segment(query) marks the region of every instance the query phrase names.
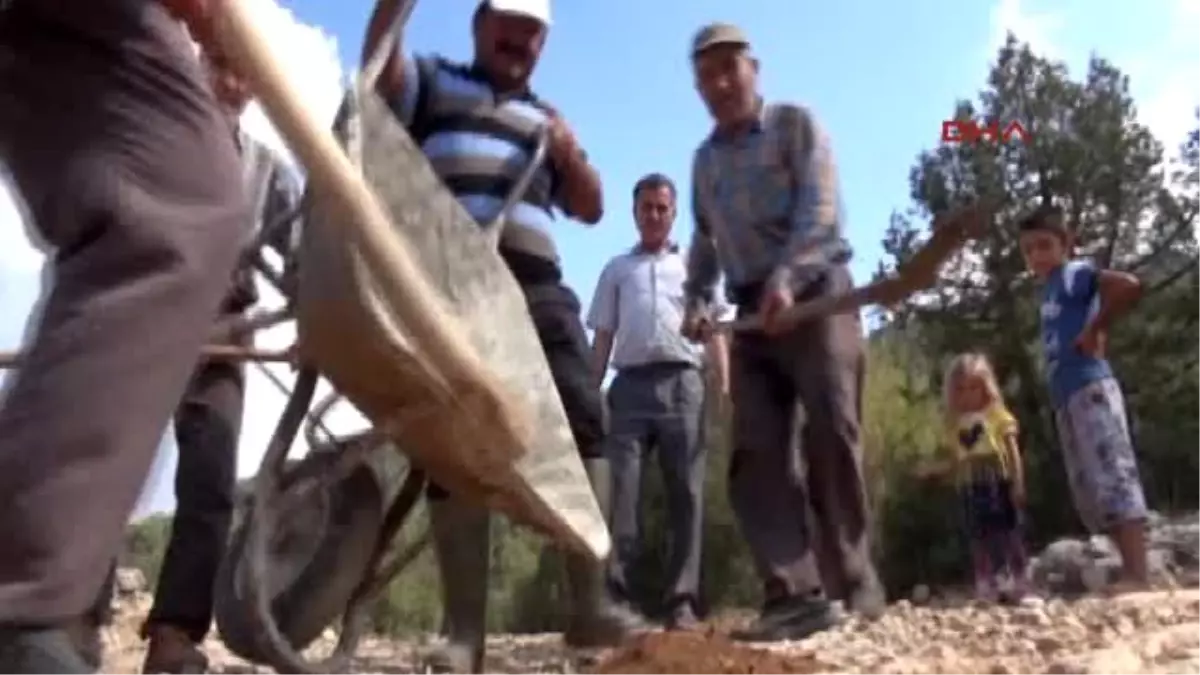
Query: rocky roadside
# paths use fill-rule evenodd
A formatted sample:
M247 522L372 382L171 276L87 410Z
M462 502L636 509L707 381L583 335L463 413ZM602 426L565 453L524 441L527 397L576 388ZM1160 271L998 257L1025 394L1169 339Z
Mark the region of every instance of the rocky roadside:
M604 659L584 661L563 649L558 635L491 636L488 671L518 673L621 672L712 672L735 673L765 672L1020 673L1200 673L1200 590L1192 588L1129 595L1115 598L1051 599L1017 607L963 605L955 607L915 606L906 600L896 604L879 620L868 624L851 619L836 629L802 642L773 644L764 651L734 645L717 635L651 635ZM144 652L135 630L149 603L146 594L124 597L117 622L107 630L105 672L136 672ZM433 639L402 641L371 637L362 644L353 672L376 673L420 672L423 654L436 643ZM239 660L214 639L206 647L216 673L272 672Z
M488 672L529 673L690 673L835 672L858 673L1200 673L1200 590L1196 586L1197 553L1200 549L1200 519L1156 523L1153 533L1155 568L1160 576L1177 579L1181 588L1103 598L1102 590L1114 571L1115 557L1104 539L1064 540L1052 544L1036 558L1032 571L1044 595L1017 606L981 605L918 588L912 599L893 604L881 619L867 623L851 618L837 628L801 642L773 644L757 650L731 643L720 634L737 616L721 617L704 633L646 635L614 653L582 655L565 651L558 635L496 635L489 638ZM138 672L144 648L136 632L151 603L143 578L135 570L122 570L118 580L116 620L105 632L106 655L104 673ZM352 672L369 673L422 672L423 658L436 641L436 637L402 640L374 637L363 640ZM215 673L272 672L238 659L213 638L205 645ZM332 632L313 650L328 651L334 642Z

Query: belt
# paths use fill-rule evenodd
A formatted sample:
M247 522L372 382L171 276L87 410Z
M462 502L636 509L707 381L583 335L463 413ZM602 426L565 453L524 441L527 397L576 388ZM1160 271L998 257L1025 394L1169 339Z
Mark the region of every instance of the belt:
M757 311L761 298L766 286L766 280L730 287L727 294L729 298L738 309L740 315ZM804 280L803 287L798 289L797 301L804 301L811 300L822 295L827 292L827 281L834 270L844 267L844 265L838 265L823 270Z
M656 372L663 371L672 371L694 369L698 369L700 365L687 361L661 361L649 363L634 365L618 368L618 374L635 374Z

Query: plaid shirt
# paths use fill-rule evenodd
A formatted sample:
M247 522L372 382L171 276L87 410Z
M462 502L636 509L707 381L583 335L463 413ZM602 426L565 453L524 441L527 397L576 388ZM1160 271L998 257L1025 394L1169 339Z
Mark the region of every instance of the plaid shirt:
M696 220L689 258L685 292L692 309L710 305L720 274L723 270L730 299L736 301L738 290L767 282L782 284L797 291L829 266L848 262L852 251L842 232L843 215L836 168L828 138L806 109L789 105L764 106L758 122L745 133L726 137L715 131L699 147L694 157L692 184L693 212Z
M301 187L296 175L281 157L271 149L239 128L235 137L241 154L245 195L250 203L253 223L247 234L248 242L259 235L260 229L273 223L295 210L301 198ZM254 269L241 264L234 274L233 290L225 302L225 311L239 312L257 303L260 298L253 278ZM284 285L294 284L295 268L294 250L298 242L299 224L294 220L289 227L279 230L264 243L284 260Z

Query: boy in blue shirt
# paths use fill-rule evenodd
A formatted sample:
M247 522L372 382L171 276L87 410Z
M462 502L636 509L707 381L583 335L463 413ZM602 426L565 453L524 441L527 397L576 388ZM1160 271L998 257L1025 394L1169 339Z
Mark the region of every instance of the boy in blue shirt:
M1070 258L1072 236L1058 208L1042 207L1020 222L1020 247L1028 268L1044 283L1040 311L1046 371L1070 487L1078 514L1091 531L1107 533L1118 547L1123 563L1122 587L1135 587L1147 584L1146 505L1126 416L1121 389L1105 357L1107 332L1113 320L1131 308L1141 296L1141 282L1131 274L1098 268L1088 261Z

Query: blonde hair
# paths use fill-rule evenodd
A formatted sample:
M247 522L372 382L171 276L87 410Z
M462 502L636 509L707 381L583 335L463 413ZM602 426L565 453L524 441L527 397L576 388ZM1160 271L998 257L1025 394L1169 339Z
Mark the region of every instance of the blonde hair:
M943 381L943 406L947 419L953 418L958 412L955 408L955 384L961 377L974 377L979 379L983 384L989 399L989 405L1002 402L1002 397L994 370L989 360L984 354L976 352L970 352L957 355L949 364L946 369Z

